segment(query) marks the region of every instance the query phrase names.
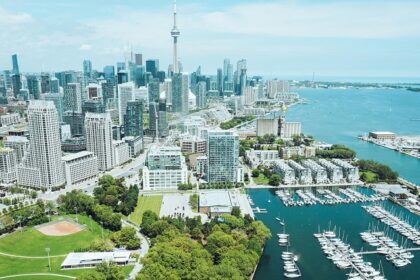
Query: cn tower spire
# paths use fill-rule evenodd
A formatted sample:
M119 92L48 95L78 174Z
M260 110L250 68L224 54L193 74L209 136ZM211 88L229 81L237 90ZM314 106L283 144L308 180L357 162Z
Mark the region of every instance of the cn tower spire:
M174 6L173 17L174 23L173 27L171 31L171 35L173 38L173 71L174 73L178 73L179 72L178 65L177 43L177 40L180 35L180 32L177 27L176 22L176 17L177 13L176 8L176 0L174 0Z

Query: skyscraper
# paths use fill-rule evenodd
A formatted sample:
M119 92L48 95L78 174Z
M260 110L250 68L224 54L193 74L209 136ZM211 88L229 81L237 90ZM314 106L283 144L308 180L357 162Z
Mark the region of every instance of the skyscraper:
M97 156L98 160L98 166L99 170L104 171L112 169L115 165L115 157L112 140L112 122L109 113L87 113L85 119L86 145L87 151L93 152Z
M84 60L83 63L83 73L85 77L90 78L92 77L92 64L90 60Z
M119 124L122 125L124 124L124 115L126 114L127 106L127 102L130 101L134 100L134 83L132 82L127 82L129 83L119 84L118 87L118 104L119 120Z
M151 101L153 102L149 102L149 133L154 137L159 137L158 133L159 119L159 103L156 101Z
M68 83L64 88L63 107L63 111L82 112L82 100L80 84L78 83Z
M173 73L175 74L179 73L178 57L177 48L177 42L179 35L180 37L180 32L178 28L177 29L176 18L177 13L176 8L176 0L174 1L173 22L173 27L171 31L171 35L173 38Z
M63 98L62 93L47 93L44 95L44 99L47 101L52 101L57 110L59 123L62 123L63 119Z
M44 187L49 188L62 186L65 182L65 178L63 172L61 157L61 149L59 125L58 114L53 102L41 100L35 100L30 102L28 109L28 126L30 138L30 148L28 154L25 158L22 165L18 169L18 184L20 185L38 188Z
M172 111L175 112L186 114L188 113L188 97L189 91L188 84L189 86L188 79L188 74L184 73L175 73L172 78Z
M50 77L48 73L41 73L41 93L45 93L50 92Z
M148 85L148 98L149 102L158 102L160 93L160 86L159 79L155 78L151 80Z
M124 117L124 126L125 136L139 136L143 137L143 103L140 101L137 100L133 101L129 101L127 102L127 106L126 113Z
M11 76L12 88L14 97L17 97L19 95L20 91L22 88L21 75L19 74L14 74Z
M202 81L201 81L197 83L195 92L196 96L196 106L201 109L206 107L207 105L207 99L206 92L207 94L206 86L206 82Z
M166 100L164 99L160 99L158 105L159 103L158 120L158 136L160 137L164 137L168 136L169 132L168 128L167 115L167 111Z
M135 60L135 64L140 66L143 65L143 58L142 54L138 53L135 53L134 56Z
M12 57L12 75L19 75L20 73L19 69L18 62L17 54L13 54Z
M157 77L157 73L159 70L159 60L157 59L149 59L151 60L146 60L146 72L150 72L155 79Z
M223 76L223 72L221 68L217 69L217 89L221 95L223 92L223 85L224 81Z
M239 139L238 135L232 132L222 131L211 131L208 133L207 146L207 155L208 159L207 166L208 170L207 175L207 181L211 183L214 182L237 182L237 177L239 158Z
M29 75L25 78L27 78L27 84L29 93L35 100L40 99L40 82L37 76L33 75Z

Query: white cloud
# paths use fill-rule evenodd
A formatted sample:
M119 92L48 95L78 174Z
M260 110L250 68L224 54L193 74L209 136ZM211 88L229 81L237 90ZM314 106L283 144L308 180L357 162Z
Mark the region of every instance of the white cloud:
M32 20L32 16L30 14L26 13L15 13L7 10L0 6L0 24L3 24L12 26L17 24L21 24L29 22Z
M84 51L88 51L92 49L92 45L88 44L82 44L79 48L79 50Z
M267 3L245 4L238 5L225 10L203 14L201 22L197 22L197 26L213 32L218 32L255 35L263 35L297 37L310 37L315 38L319 37L342 38L382 38L405 37L418 37L420 28L420 3L376 2L349 2L306 4L301 4L297 1L285 3Z

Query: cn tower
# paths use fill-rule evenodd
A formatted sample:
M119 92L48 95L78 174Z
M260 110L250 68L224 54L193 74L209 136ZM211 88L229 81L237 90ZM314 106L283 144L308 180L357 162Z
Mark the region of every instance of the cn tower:
M174 21L173 27L171 31L171 35L173 38L173 73L177 73L179 72L178 65L177 46L177 40L180 35L180 32L177 27L176 20L176 13L177 15L176 8L176 0L174 0L174 9L173 13Z

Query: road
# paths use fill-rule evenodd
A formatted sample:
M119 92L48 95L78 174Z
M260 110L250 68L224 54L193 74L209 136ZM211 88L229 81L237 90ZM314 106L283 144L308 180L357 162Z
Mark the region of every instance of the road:
M116 167L109 171L99 173L99 176L110 175L116 178L126 178L126 185L128 186L131 184L139 184L139 177L137 176L140 169L144 166L145 158L147 153L145 148L145 150L142 154L135 158L130 162L124 165ZM49 191L45 193L39 192L38 197L42 199L47 200L54 201L61 195L76 189L81 190L88 194L92 194L94 189L98 186L98 176L75 185L69 186L62 190L54 192Z

